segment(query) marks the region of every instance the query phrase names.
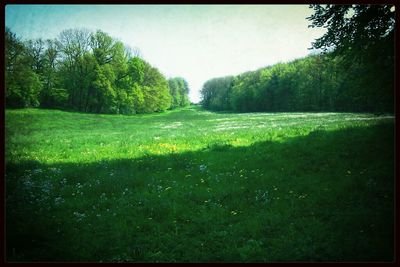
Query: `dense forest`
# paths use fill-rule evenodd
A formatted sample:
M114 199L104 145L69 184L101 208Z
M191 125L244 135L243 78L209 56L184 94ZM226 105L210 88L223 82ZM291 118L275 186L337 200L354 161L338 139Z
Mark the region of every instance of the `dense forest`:
M70 29L62 31L56 40L44 40L40 39L23 41L8 29L5 31L5 53L6 69L5 73L6 87L6 106L15 108L26 107L60 108L85 112L99 113L126 114L158 112L173 108L185 106L189 104L188 94L189 90L188 84L183 78L177 77L168 80L155 68L138 56L137 51L131 49L101 30L98 30L94 33L84 29Z
M309 27L327 27L327 33L313 43L313 48L323 49L323 53L313 55L286 63L281 63L238 75L211 79L205 83L201 91L202 105L210 110L257 111L349 111L394 112L394 10L392 6L374 5L312 5L316 13L308 18L312 23Z

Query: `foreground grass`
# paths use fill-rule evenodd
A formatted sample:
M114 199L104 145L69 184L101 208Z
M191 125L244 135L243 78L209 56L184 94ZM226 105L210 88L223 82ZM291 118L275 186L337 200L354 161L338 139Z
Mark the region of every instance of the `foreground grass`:
M32 109L6 111L6 215L7 259L13 261L72 261L205 262L219 261L238 262L293 261L393 261L394 209L394 130L392 117L363 114L323 113L259 113L237 114L211 113L194 107L162 114L132 116L84 114Z

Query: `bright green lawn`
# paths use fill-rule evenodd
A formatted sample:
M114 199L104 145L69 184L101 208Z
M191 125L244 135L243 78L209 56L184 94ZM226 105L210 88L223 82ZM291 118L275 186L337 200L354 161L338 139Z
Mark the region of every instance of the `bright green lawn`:
M336 261L393 261L394 210L394 118L390 116L376 116L369 114L337 113L215 113L201 110L198 106L159 114L127 116L86 114L41 109L6 110L6 209L7 259L11 261L83 261L194 262Z

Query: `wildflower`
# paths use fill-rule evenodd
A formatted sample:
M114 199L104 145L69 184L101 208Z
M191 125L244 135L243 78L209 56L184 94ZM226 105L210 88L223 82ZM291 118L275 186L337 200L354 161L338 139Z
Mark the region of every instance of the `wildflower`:
M77 221L81 221L87 216L83 213L76 212L72 213L77 217Z
M64 178L60 181L61 185L66 185L67 181L67 180L68 179Z
M29 180L25 180L24 183L25 187L27 187L29 189L34 186L34 183L33 182Z
M233 215L237 215L237 212L235 211L231 211L232 216Z
M202 184L203 183L205 182L204 179L200 178L202 179L200 179Z
M202 165L199 166L200 171L204 172L206 170L207 166L202 164Z
M35 174L42 173L42 171L39 167L39 169L34 169L32 172Z
M57 206L64 202L64 199L61 197L56 197L54 200L56 206Z

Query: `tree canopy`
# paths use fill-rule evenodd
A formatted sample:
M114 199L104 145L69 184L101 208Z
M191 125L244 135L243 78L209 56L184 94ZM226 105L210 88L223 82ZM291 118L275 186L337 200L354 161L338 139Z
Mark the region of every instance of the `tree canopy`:
M347 111L394 112L394 31L395 21L393 5L311 5L315 13L307 18L311 23L310 27L327 27L327 32L313 43L313 48L322 49L322 53L285 63L281 63L231 77L214 78L206 82L201 90L202 102L204 107L215 110L252 111Z
M393 41L395 26L395 14L394 5L364 5L360 4L348 5L340 5L330 4L324 5L317 4L309 6L315 10L314 14L307 18L311 23L310 27L322 27L327 28L327 32L321 37L315 40L312 44L314 48L321 48L325 51L329 49L332 49L342 53L348 50L359 51L364 51L373 48L375 44L387 40Z
M313 43L313 48L321 48L325 52L331 50L334 57L340 58L344 69L347 69L348 73L347 77L355 81L355 85L359 92L357 94L361 97L367 98L368 103L367 106L374 106L379 109L393 110L394 102L394 74L395 24L395 5L365 5L360 4L346 5L309 5L316 12L307 19L312 22L310 27L323 27L327 28L327 32Z
M86 112L120 114L126 114L160 112L170 108L182 107L189 104L188 97L189 90L187 82L182 78L173 78L177 85L171 82L157 69L141 58L123 43L100 30L94 32L84 29L69 29L62 31L57 39L51 40L44 40L40 39L23 41L8 29L6 29L5 37L6 59L6 107L31 107L62 108Z

